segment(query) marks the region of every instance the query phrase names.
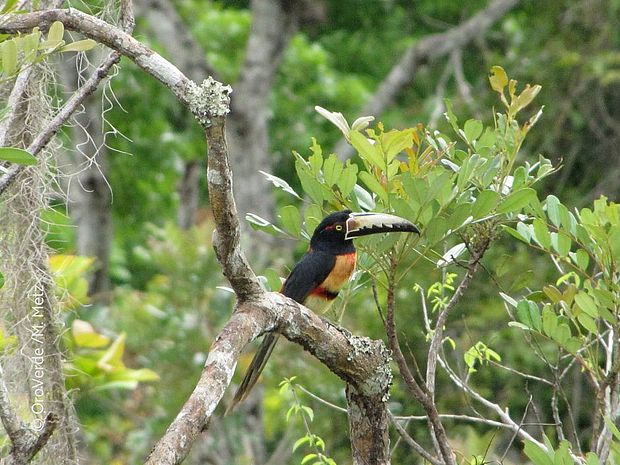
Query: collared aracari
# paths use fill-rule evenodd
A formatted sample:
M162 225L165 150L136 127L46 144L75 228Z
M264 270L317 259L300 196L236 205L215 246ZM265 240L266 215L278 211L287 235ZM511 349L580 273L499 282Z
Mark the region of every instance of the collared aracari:
M330 214L322 220L313 233L308 251L294 267L284 283L280 292L316 312L325 312L355 271L357 254L352 239L372 234L388 232L419 232L416 226L407 220L394 215L375 213L352 213L349 209ZM279 334L271 331L265 336L261 345L254 357L240 385L228 410L229 412L240 402L245 399L256 382L276 344Z

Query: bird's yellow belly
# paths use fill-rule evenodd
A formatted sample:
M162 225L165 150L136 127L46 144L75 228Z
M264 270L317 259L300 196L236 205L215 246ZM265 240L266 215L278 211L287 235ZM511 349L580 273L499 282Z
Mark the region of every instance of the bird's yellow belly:
M307 298L304 304L315 312L326 312L339 292L349 280L355 269L356 263L356 252L347 254L337 255L334 267L328 276L317 288L313 290Z

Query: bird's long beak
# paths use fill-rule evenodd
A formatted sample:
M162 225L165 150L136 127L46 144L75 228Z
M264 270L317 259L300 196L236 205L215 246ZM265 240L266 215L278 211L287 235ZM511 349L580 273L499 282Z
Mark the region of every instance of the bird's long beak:
M345 239L350 239L367 235L386 232L414 232L419 234L419 230L414 224L407 220L394 215L379 213L351 213L346 223L346 230Z

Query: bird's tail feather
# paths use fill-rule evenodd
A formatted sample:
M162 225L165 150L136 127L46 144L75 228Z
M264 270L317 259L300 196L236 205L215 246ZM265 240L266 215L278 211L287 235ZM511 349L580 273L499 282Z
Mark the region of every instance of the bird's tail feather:
M252 360L250 365L244 377L235 394L232 402L226 411L226 413L230 413L241 402L246 398L257 381L267 362L275 346L280 334L271 332L264 337L262 344Z

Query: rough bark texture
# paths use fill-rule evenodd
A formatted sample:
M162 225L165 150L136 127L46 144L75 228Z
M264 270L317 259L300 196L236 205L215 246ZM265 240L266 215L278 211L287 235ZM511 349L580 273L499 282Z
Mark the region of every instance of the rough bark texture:
M388 425L388 418L384 397L379 396L373 397L359 395L354 387L347 385L346 393L353 462L354 465L385 465L390 463Z

